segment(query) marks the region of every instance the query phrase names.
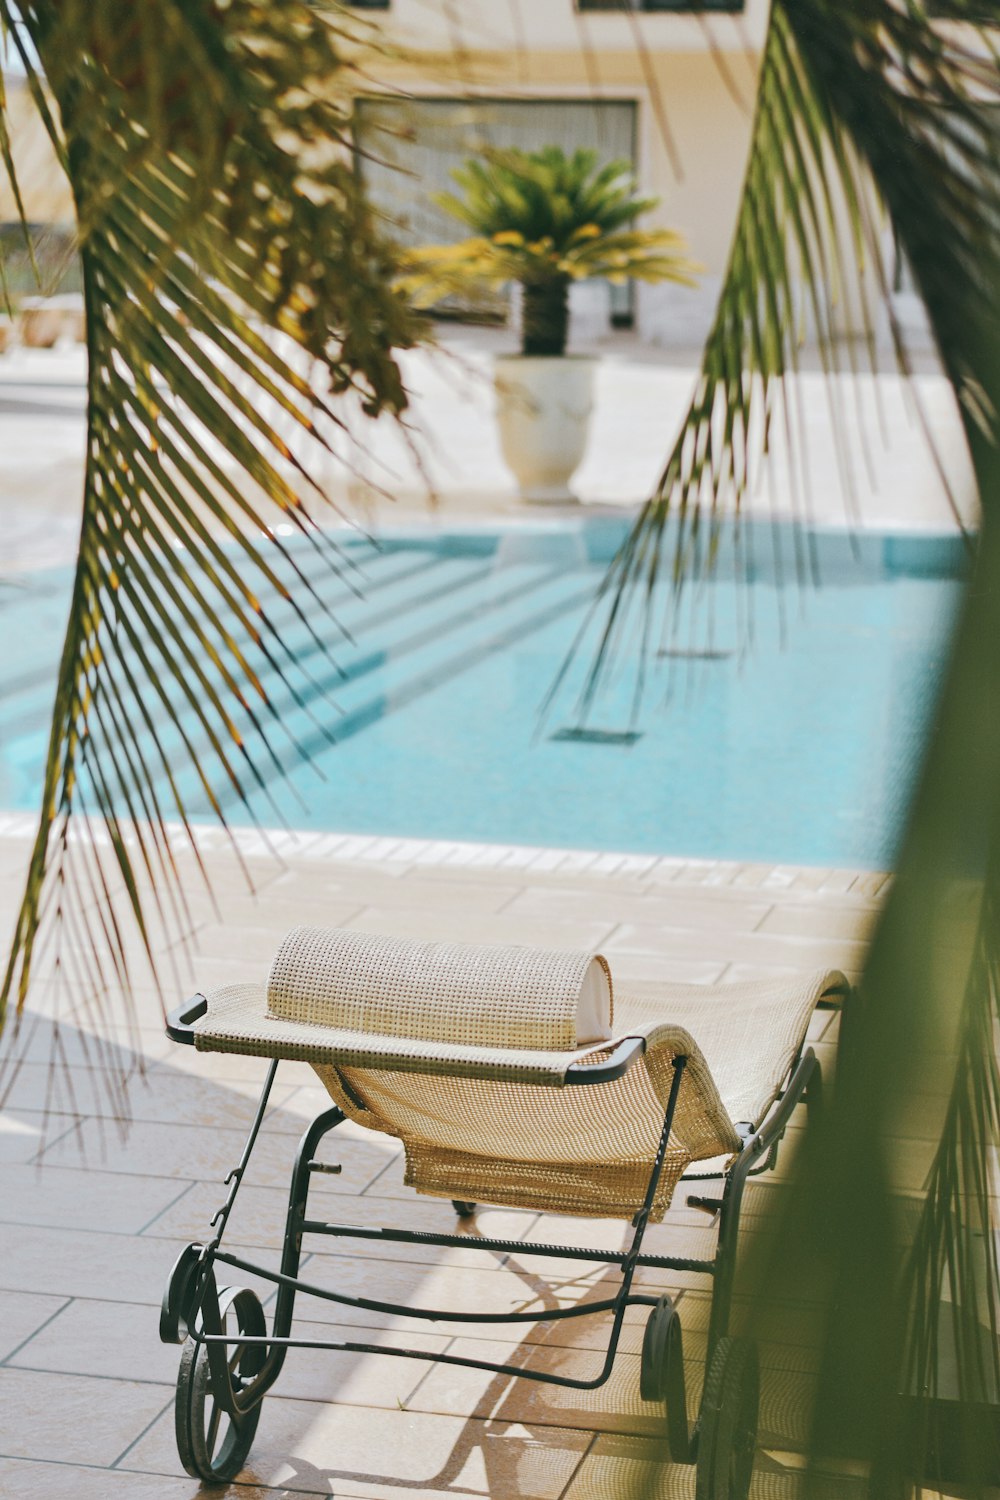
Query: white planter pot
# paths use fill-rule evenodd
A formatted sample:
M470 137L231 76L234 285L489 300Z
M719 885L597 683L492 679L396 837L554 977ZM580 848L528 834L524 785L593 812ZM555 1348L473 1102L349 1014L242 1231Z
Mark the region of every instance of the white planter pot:
M578 500L569 481L583 458L593 400L593 381L597 360L580 356L511 356L498 357L494 371L500 441L503 457L517 480L522 500L535 503L563 503Z

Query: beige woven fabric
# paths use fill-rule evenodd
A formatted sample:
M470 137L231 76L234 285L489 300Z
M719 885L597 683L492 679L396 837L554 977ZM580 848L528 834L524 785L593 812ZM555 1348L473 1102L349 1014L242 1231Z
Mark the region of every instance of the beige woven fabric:
M596 989L604 994L603 1014L590 1017L582 1041L608 1040L612 1034L612 995L610 969L601 955L523 947L430 943L345 930L298 927L285 937L272 964L267 985L269 1013L281 1019L323 1025L350 1032L417 1039L464 1046L566 1051L578 1045L578 1020L583 999ZM598 988L589 982L603 977Z
M697 1045L685 1030L661 1026L656 1046L619 1080L585 1088L544 1088L497 1078L461 1078L313 1064L331 1095L353 1120L402 1139L406 1154L406 1182L424 1193L601 1217L631 1217L642 1202L662 1129L675 1055L687 1056L671 1138L653 1214L660 1218L669 1203L676 1181L693 1158L735 1151L740 1146ZM593 1062L608 1056L606 1048L590 1057Z
M406 1152L406 1180L419 1191L436 1195L596 1216L629 1218L641 1204L660 1133L676 1055L688 1058L653 1217L663 1216L677 1180L692 1162L731 1155L740 1145L732 1121L759 1121L781 1088L819 997L847 986L840 974L826 973L780 985L657 986L656 997L631 995L620 1000L618 1038L641 1034L648 1044L644 1058L617 1081L589 1088L559 1088L570 1062L602 1060L610 1046L563 1051L474 1047L456 1043L358 1034L269 1016L264 986L235 986L209 996L209 1014L195 1027L198 1048L300 1058L311 1061L330 1094L351 1119L401 1139Z
M811 1017L820 998L844 996L849 985L840 971L826 971L778 982L767 980L709 986L666 983L646 986L643 995L633 989L617 995L617 1031L623 1035L642 1034L655 1046L658 1025L664 1018L690 1031L697 1039L730 1118L737 1122L759 1123L767 1111L801 1047Z

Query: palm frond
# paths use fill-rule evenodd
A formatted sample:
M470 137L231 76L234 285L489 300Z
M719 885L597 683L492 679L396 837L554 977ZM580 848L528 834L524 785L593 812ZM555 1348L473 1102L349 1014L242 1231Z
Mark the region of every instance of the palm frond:
M774 1310L798 1306L822 1355L818 1382L810 1393L808 1451L815 1494L828 1494L830 1460L865 1466L870 1496L956 1490L982 1500L995 1493L1000 1372L995 1160L1000 1143L1000 1078L996 1045L1000 964L997 934L1000 833L1000 530L992 517L984 527L978 569L953 646L952 662L898 868L857 992L844 1016L832 1096L817 1129L810 1125L784 1209L776 1212L766 1253L746 1267L740 1293L752 1300L754 1332L765 1339Z
M803 330L816 341L845 458L857 430L838 402L838 377L853 370L852 322L863 330L861 359L874 367L876 305L890 321L897 360L906 374L908 356L888 298L880 231L890 224L926 306L942 363L958 399L984 512L976 564L898 869L839 1048L834 1104L800 1156L790 1199L763 1263L751 1267L741 1289L757 1303L756 1331L768 1337L767 1312L797 1305L823 1352L811 1413L809 1494L828 1493L827 1461L848 1459L873 1496L910 1493L923 1482L985 1496L995 1474L1000 1301L991 1168L1000 1140L1000 1080L996 1056L1000 891L1000 295L1000 73L991 36L966 3L898 5L887 0L773 0L747 170L731 255L694 396L657 488L609 575L599 605L600 641L584 690L590 703L631 631L639 631L641 664L657 626L654 611L671 611L696 559L710 572L713 544L766 465L776 422L801 447L794 391ZM914 1182L905 1138L917 1105L921 1138L933 1143L929 1173ZM941 1434L954 1420L952 1452Z
M129 9L82 0L19 4L20 19L0 0L0 16L21 42L28 81L67 166L78 211L87 323L88 429L81 535L44 774L41 820L0 997L0 1023L11 995L23 1004L33 973L63 982L70 1005L130 988L136 958L116 901L135 919L141 957L153 965L152 921L170 925L184 904L176 826L191 834L196 805L226 820L225 803L266 789L265 765L284 769L295 755L274 703L275 688L304 707L304 681L267 601L278 598L318 643L316 620L332 612L301 550L273 532L276 519L286 521L324 567L337 563L309 508L325 498L310 476L334 450L342 422L334 400L347 393L367 414L400 413L407 403L393 351L415 341L413 315L392 285L396 263L371 224L349 151L349 77L358 42L349 19L324 17L303 0L159 1Z
M862 1160L880 1162L885 1186L872 1226L861 1235L881 1258L869 1295L889 1309L898 1337L883 1344L881 1369L854 1389L858 1403L871 1396L867 1433L873 1493L886 1493L903 1479L965 1481L970 1493L985 1494L995 1480L998 1455L993 1414L1000 1394L996 1333L1000 1310L991 1162L1000 1143L1000 1089L995 1042L1000 954L997 923L1000 893L1000 534L996 506L1000 428L1000 74L988 35L975 29L932 28L921 8L872 17L819 6L790 10L813 85L849 130L851 145L875 178L928 311L944 367L958 398L984 510L979 553L894 887L866 965L860 1023L843 1053L832 1130L844 1127L850 1111L873 1127L867 1141L849 1139L844 1170L865 1172ZM922 1099L926 1135L937 1144L929 1176L910 1205L915 1227L900 1277L891 1215L900 1208L899 1121L915 1093ZM842 1315L829 1323L823 1385L817 1395L815 1448L829 1451L836 1417L827 1404L849 1365L856 1377L858 1362ZM840 1227L827 1242L827 1265L847 1269L851 1253ZM968 6L935 5L935 15L947 21L968 18ZM948 1474L947 1423L952 1422L952 1473ZM892 1077L876 1076L892 1056Z
M734 522L745 496L759 480L777 427L789 443L792 473L800 471L802 446L796 385L805 338L814 341L825 376L831 415L843 454L856 434L841 402L838 375L853 368L844 340L852 315L863 330L874 326L873 294L888 281L879 234L880 192L843 123L811 85L789 16L791 6L778 2L773 10L760 76L747 170L729 260L693 397L654 491L606 577L595 611L601 629L583 693L583 711L589 708L610 663L634 632L647 643L662 636L696 557L709 569L723 526ZM800 489L792 498L804 518L806 505ZM868 337L865 358L874 365L874 340Z
M599 690L605 668L629 636L651 641L667 628L695 559L708 572L722 526L736 524L743 500L759 480L779 432L788 450L791 501L801 521L808 519L807 487L795 479L809 468L797 386L806 341L818 351L844 489L856 512L855 454L868 451L875 419L847 409L845 378L878 367L876 325L881 316L889 326L896 363L905 375L910 366L889 293L886 230L891 226L926 299L935 286L967 282L977 253L976 216L985 209L979 191L990 180L996 74L981 28L956 38L952 28L932 25L922 4L825 5L821 0L775 0L764 50L746 174L728 263L694 394L653 493L610 571L588 630L599 630L582 700L585 712ZM943 345L951 321L934 318L935 335ZM928 247L926 270L916 273L920 240ZM929 187L939 212L924 212Z

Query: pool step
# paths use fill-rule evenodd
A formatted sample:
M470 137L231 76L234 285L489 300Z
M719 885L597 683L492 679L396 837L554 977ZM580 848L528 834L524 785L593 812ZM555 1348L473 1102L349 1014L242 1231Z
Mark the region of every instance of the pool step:
M349 643L329 624L324 632L335 639L329 655L286 610L283 630L296 662L280 663L290 681L283 681L277 666L262 662L259 668L274 714L256 700L251 707L272 743L273 764L267 769L267 751L254 757L268 777L280 764L289 769L300 763L302 747L314 758L431 693L583 607L593 591L593 575L528 564L497 565L493 558L440 556L412 549L367 560L377 585L363 602L339 590L338 607L357 644ZM52 698L54 671L37 673L5 702L5 777L29 784L39 778ZM183 708L184 732L168 724L162 707L149 695L156 731L146 725L139 733L139 746L162 784L167 781L164 760L175 770L189 759L184 736L200 755L213 756L208 735L174 684L164 684L170 700ZM227 751L235 760L245 792L256 779L238 751L226 742ZM249 741L255 732L248 715L236 715L242 737ZM125 662L133 673L142 675L135 651L125 651ZM240 797L232 785L223 792L227 806ZM368 644L374 634L380 645L373 651ZM182 773L181 786L189 786L190 775ZM48 644L58 649L58 632Z

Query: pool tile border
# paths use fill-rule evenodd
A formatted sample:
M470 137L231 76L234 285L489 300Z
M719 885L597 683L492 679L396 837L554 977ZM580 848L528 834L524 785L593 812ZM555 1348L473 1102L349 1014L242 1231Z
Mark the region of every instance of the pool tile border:
M687 884L864 895L869 900L880 896L891 877L885 872L566 848L413 838L338 832L325 833L252 827L224 829L215 825L194 825L193 832L199 853L221 853L231 848L240 858L348 863L473 871L502 870L537 876L625 879L658 885L676 881ZM0 813L0 839L32 839L38 826L33 813ZM168 823L170 844L178 851L189 846L189 833L180 823ZM79 828L75 836L105 842L104 832Z

